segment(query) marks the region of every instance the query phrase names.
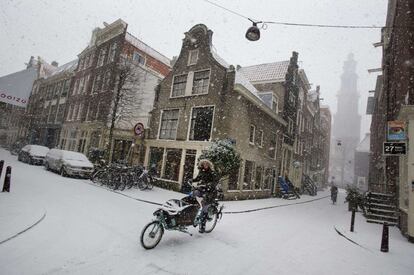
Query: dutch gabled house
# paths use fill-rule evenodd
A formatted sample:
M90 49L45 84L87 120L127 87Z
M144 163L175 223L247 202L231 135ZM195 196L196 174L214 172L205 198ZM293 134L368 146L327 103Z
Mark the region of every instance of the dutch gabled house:
M241 67L236 68L227 64L215 51L212 44L212 32L202 23L190 29L185 35L180 53L170 73L160 83L152 112L149 138L146 142L146 165L155 164L162 182L168 188L179 190L184 181L195 176L197 160L203 151L215 140L227 139L233 142L242 159L241 168L222 183L226 199L240 199L269 197L276 189L276 177L280 173L283 133L288 124L279 111L277 105L268 94L262 93L249 81Z

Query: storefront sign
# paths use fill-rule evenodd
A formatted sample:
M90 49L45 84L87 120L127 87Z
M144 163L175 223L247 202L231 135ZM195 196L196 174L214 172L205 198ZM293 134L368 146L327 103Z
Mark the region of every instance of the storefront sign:
M384 142L383 147L383 154L386 155L405 155L406 153L406 143L402 142Z
M390 141L405 141L406 139L405 122L403 121L388 121L387 134L387 140Z
M144 133L144 125L141 123L137 123L134 127L134 131L135 135L139 137L143 137Z

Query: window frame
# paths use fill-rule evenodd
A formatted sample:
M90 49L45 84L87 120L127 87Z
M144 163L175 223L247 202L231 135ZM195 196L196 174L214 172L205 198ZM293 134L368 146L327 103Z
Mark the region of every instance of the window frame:
M250 145L254 145L255 143L255 138L256 126L252 124L250 124L249 127L249 143ZM253 137L251 141L251 132L253 126Z
M189 50L189 52L187 66L196 65L198 61L199 57L199 49L195 49L193 50ZM191 62L192 60L193 54L196 53L196 56L195 61Z
M178 98L187 96L186 93L188 78L189 73L183 73L185 74L181 74L173 75L171 89L170 94L170 98ZM174 87L174 82L176 77L180 77L181 76L186 76L185 81L186 82L179 82L181 83L185 83L184 90L183 89L183 93L184 94L175 96L173 95Z
M206 108L213 107L213 111L211 123L210 136L209 140L205 140L207 141L211 141L213 133L214 125L215 110L216 111L215 105L201 105L199 106L195 106L191 107L190 117L189 122L187 133L187 141L204 142L204 141L190 139L191 130L193 115L193 110L199 108Z
M211 68L207 68L209 69L205 69L194 71L193 72L193 78L191 84L191 96L205 95L208 94L210 85L211 73ZM201 73L206 71L208 71L208 82L206 86L207 86L207 91L202 93L194 93L194 85L195 77L196 73Z
M180 119L181 109L179 108L168 108L166 109L162 109L160 114L159 123L158 129L157 140L177 140L177 136ZM176 132L175 137L174 139L160 138L162 123L162 119L165 112L166 111L175 111L173 110L178 110L177 124L176 128Z

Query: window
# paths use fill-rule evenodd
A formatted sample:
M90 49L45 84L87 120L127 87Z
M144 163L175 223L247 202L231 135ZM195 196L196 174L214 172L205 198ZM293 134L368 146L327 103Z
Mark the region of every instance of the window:
M95 116L95 120L98 120L99 118L99 114L101 105L101 101L99 101L97 105Z
M254 125L250 125L249 139L249 143L252 144L254 144L255 136L255 127Z
M278 111L278 98L275 96L273 96L272 103L272 110L277 113L278 113L279 109Z
M86 94L87 92L88 85L90 77L90 75L87 75L84 80L85 80L84 83L84 87L82 91L79 92Z
M71 120L75 120L77 116L79 105L80 104L74 104L73 113L71 119Z
M55 121L57 110L57 104L51 106L49 115L48 119L48 123L55 123Z
M97 76L96 74L93 85L93 90L92 92L98 93L101 89L102 81L101 76L99 73Z
M57 117L56 119L57 123L62 123L63 121L64 116L65 104L63 103L64 104L60 104L58 107Z
M174 181L178 181L179 175L180 166L182 151L181 149L168 149L167 147L166 152L166 156L164 172L164 179L172 180Z
M293 120L290 118L288 118L288 132L289 134L293 134L294 126Z
M75 119L80 120L81 118L81 117L83 109L83 103L80 103L79 106L77 116L77 118Z
M267 106L267 107L272 108L272 104L273 92L260 92L258 95L263 103Z
M213 106L209 107L201 107L193 108L192 113L189 140L206 141L210 140L211 134L213 116L214 108Z
M85 119L85 121L91 121L89 120L90 108L90 102L88 102L87 105Z
M89 67L92 66L94 57L94 53L93 53L88 57L90 57L89 62Z
M263 189L270 189L272 180L272 170L271 168L267 168L265 169L264 180L264 184Z
M70 80L66 80L64 84L64 86L63 90L61 94L62 97L66 97L69 91L70 87Z
M111 72L109 69L105 74L103 82L103 89L108 90L110 89L111 76Z
M90 64L90 55L86 55L88 56L85 56L85 60L84 65L85 68L88 68Z
M239 169L237 169L232 171L231 171L229 175L228 186L228 190L237 190L238 188L239 173Z
M210 70L204 70L206 71L195 72L194 75L193 81L192 94L203 94L208 93L209 79L210 74Z
M97 67L99 67L103 65L105 60L106 54L106 49L104 48L102 48L99 53L97 65Z
M160 127L159 138L162 139L176 139L178 121L179 111L179 109L175 109L173 110L164 110L162 113L161 123Z
M145 63L145 57L139 53L138 52L134 52L133 55L133 61L140 63L138 64L144 65Z
M243 180L243 189L246 190L252 190L252 182L253 176L254 162L246 160L245 163L244 175Z
M117 49L117 42L113 43L110 47L108 59L110 60L107 62L113 62L115 59L115 57Z
M172 97L184 96L185 94L186 85L187 79L187 75L177 75L179 76L174 76L173 82Z
M259 130L258 133L256 141L258 146L261 147L263 146L263 130Z
M73 110L73 106L71 105L70 104L68 111L67 117L66 120L69 121L71 120Z
M270 142L270 146L268 150L268 156L273 159L276 159L277 145L277 134L273 132L271 133Z
M80 81L80 82L77 93L79 94L83 92L84 89L85 77L82 77Z
M72 93L73 95L77 94L78 87L79 85L79 81L81 80L77 79L75 83L74 88Z
M193 50L189 51L189 54L188 65L193 65L197 63L198 59L198 54L199 50L197 49L195 50Z
M255 187L255 189L261 189L262 185L261 187L263 176L263 167L259 166L257 166L256 169Z
M161 175L162 164L164 151L164 148L150 147L149 168L153 166L151 165L155 165L157 173L157 175Z

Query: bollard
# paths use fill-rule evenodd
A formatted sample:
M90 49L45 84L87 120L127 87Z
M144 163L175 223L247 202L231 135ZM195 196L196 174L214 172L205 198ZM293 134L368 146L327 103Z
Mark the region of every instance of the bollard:
M355 208L352 209L351 224L350 231L353 232L354 232L354 228L355 216Z
M1 178L3 166L4 166L4 160L0 160L0 178Z
M384 222L383 227L382 239L381 244L381 252L388 252L389 250L389 230L387 222Z
M3 188L2 192L10 192L11 175L11 166L7 166L6 171L4 182Z

